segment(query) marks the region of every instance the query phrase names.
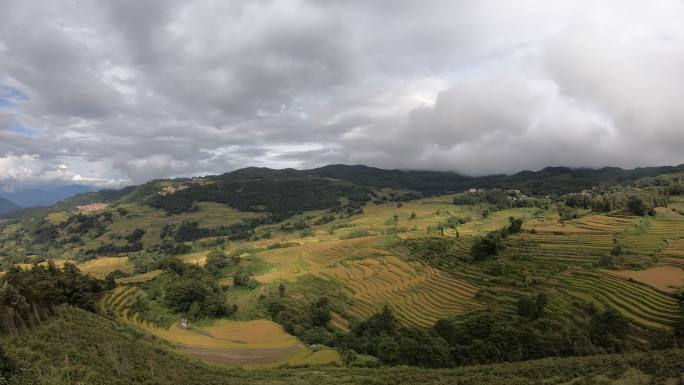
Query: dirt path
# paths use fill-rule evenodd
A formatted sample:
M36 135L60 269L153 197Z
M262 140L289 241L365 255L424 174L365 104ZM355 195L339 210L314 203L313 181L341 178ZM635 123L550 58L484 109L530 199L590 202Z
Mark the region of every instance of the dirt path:
M304 348L302 345L294 345L289 347L279 348L250 349L248 348L214 348L186 347L180 348L181 351L196 357L206 362L224 365L236 365L267 364L272 363L286 358Z

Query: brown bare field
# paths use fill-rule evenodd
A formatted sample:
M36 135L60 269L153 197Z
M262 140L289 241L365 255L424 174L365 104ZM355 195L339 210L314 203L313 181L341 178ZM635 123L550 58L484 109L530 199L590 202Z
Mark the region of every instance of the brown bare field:
M241 348L214 348L192 347L182 347L179 351L189 354L209 363L232 366L237 365L260 365L273 363L277 361L283 360L305 348L301 344L280 348L263 348L259 349Z
M232 348L269 349L289 347L298 344L298 340L284 331L281 326L271 321L265 320L242 321L217 320L212 325L204 327L192 327L188 329L183 329L177 324L172 325L168 330L148 324L136 323L151 334L173 343L189 347L194 347L224 349Z
M680 266L665 265L657 266L644 270L622 270L618 271L604 270L603 271L611 275L627 279L633 279L633 280L647 285L664 292L670 293L674 291L674 288L684 286L684 271Z

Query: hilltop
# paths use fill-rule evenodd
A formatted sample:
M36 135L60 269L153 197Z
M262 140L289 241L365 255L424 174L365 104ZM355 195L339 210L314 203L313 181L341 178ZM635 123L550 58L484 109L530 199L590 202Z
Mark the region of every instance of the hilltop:
M102 202L141 203L164 209L173 214L191 209L193 202L205 201L230 204L235 208L244 211L266 211L280 219L302 210L325 209L337 204L337 199L343 196L353 201L366 202L373 199L373 194L384 189L395 189L393 200L405 200L463 191L469 188L495 188L516 189L530 195L560 195L590 189L595 186L628 185L642 178L684 171L684 165L640 168L629 170L613 167L608 167L596 170L583 168L548 167L538 171L524 171L511 175L494 175L478 177L470 177L449 172L388 170L360 165L331 165L309 170L276 169L249 167L220 175L192 178L155 180L141 185L131 186L118 190L105 190L78 194L47 209L37 208L17 211L8 216L14 218L31 216L49 212L75 208L80 205ZM167 194L161 191L165 188L171 188Z

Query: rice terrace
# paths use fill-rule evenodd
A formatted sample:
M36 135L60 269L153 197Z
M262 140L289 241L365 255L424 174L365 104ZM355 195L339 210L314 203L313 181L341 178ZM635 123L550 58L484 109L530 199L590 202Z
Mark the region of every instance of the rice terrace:
M598 189L568 192L553 200L545 193L528 194L519 188L505 189L485 183L479 187L439 193L380 185L358 185L367 192L341 195L326 209L318 207L281 215L276 207L243 212L213 197L208 202L180 196L238 180L242 195L259 186L265 173L278 181L280 171L254 169L207 179L159 181L109 196L99 210L84 213L72 204L104 200L103 193L90 193L26 217L4 219L1 234L5 282L18 285L42 276L62 282L61 274L82 279L79 292L101 280L101 291L73 299L92 311L182 357L209 365L255 371L294 367L375 367L400 363L428 367L505 362L557 356L580 356L676 347L680 343L683 309L684 257L677 246L684 237L680 173L653 172L653 177L639 177L606 193ZM45 317L14 312L4 321L11 336L21 329L21 322ZM484 350L479 339L490 341L506 338L504 344L518 353ZM567 341L563 349L547 354L525 344L542 343L553 349L554 341ZM54 242L40 241L42 232L49 232ZM288 180L294 186L311 177ZM511 182L513 187L526 185L523 179ZM333 172L348 172L341 165ZM381 175L387 171L368 169Z
M0 5L0 385L684 385L684 0L423 1L201 0L1 0Z

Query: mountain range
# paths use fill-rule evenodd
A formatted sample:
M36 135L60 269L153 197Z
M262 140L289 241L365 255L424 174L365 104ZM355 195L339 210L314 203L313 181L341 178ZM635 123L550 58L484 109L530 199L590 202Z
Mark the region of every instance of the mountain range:
M12 203L14 207L6 206L10 209L4 212L17 208L24 208L40 206L49 206L61 201L71 196L81 193L98 190L96 187L87 185L68 185L56 184L34 185L0 185L0 197ZM1 209L0 213L3 213Z
M3 214L16 209L18 208L18 206L12 202L4 198L0 197L0 214Z

